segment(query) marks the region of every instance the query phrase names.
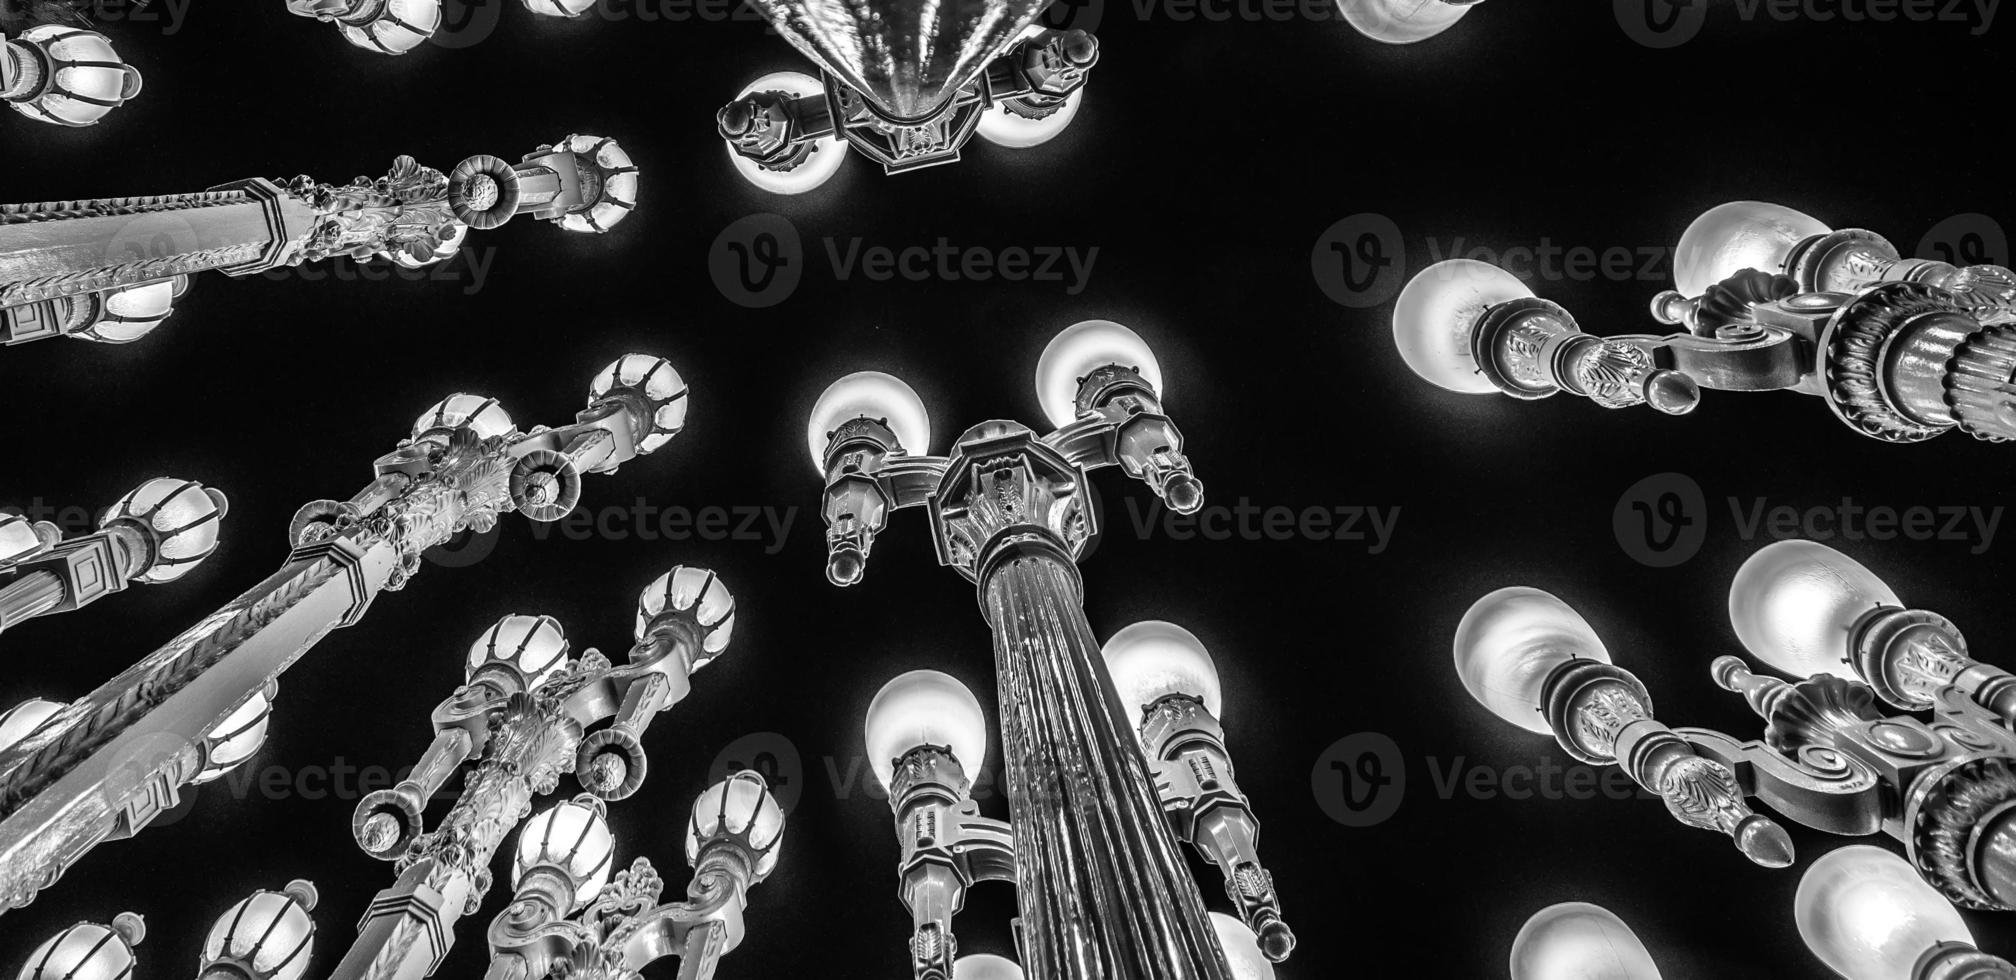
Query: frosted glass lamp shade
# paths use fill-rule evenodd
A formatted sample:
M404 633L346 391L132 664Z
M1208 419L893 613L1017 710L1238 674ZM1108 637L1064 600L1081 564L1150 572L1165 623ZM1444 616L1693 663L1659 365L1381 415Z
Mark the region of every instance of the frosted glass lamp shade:
M568 232L594 234L607 233L634 211L637 200L639 172L629 154L615 140L587 134L574 134L557 141L554 146L575 154L578 168L599 178L599 191L593 199L584 201L572 210L554 219L554 223Z
M1830 228L1815 218L1784 206L1745 200L1716 206L1695 219L1683 233L1674 259L1676 287L1684 296L1697 297L1714 285L1747 268L1772 273L1781 273L1793 248L1807 238L1828 233Z
M1822 962L1848 980L1911 980L1918 958L1935 945L1945 942L1974 943L1971 933L1955 908L1921 879L1905 860L1883 849L1865 844L1836 849L1816 861L1802 878L1795 899L1795 918L1801 938Z
M1455 662L1460 679L1473 698L1505 720L1535 733L1550 734L1541 698L1546 678L1559 665L1577 659L1609 663L1610 657L1604 645L1585 620L1561 600L1541 590L1525 587L1502 588L1478 600L1466 613L1458 627L1454 645Z
M721 837L740 837L757 856L756 874L766 877L776 866L784 825L784 814L759 773L744 770L712 785L695 800L685 839L685 853L689 863L698 861L704 842Z
M1167 396L1162 369L1145 340L1129 328L1108 320L1091 320L1075 324L1056 335L1048 344L1039 359L1035 380L1039 402L1049 422L1056 427L1062 427L1077 418L1076 400L1080 380L1099 368L1116 364L1138 370L1144 380L1160 395Z
M466 393L458 393L441 400L421 414L412 427L412 436L417 439L433 433L445 439L457 428L468 427L480 438L489 438L512 432L514 425L509 415L495 399Z
M54 935L31 953L18 976L18 980L131 980L135 965L134 947L142 942L146 933L143 918L131 911L116 916L110 926L82 921Z
M886 373L867 371L848 375L836 381L821 394L812 411L807 425L807 444L816 470L823 475L830 434L843 423L860 417L884 420L906 453L928 454L931 441L931 424L922 400L906 383Z
M271 703L263 692L256 693L205 736L204 768L190 780L196 784L212 781L242 764L256 754L266 740L271 714Z
M1406 364L1425 380L1449 390L1464 393L1491 393L1499 390L1482 371L1473 354L1472 335L1484 312L1497 304L1534 295L1520 280L1498 267L1476 260L1456 259L1437 263L1419 272L1402 291L1396 303L1393 322L1394 341Z
M1025 974L1018 964L1011 960L994 954L974 954L960 957L953 964L953 980L1024 980Z
M726 648L731 638L735 622L735 601L725 583L711 570L687 566L678 566L663 574L640 593L634 635L637 640L643 640L653 620L668 611L690 612L694 620L708 631L692 666L695 670L709 663Z
M44 699L35 698L18 703L0 714L0 750L4 750L25 738L62 710L65 705Z
M1063 105L1050 115L1039 119L1034 119L1014 114L998 104L984 112L978 125L977 134L992 143L1011 148L1030 148L1047 142L1067 129L1079 110L1085 89L1081 86L1067 96Z
M1232 980L1275 980L1274 966L1260 950L1256 936L1240 919L1215 911L1208 914L1230 967Z
M24 515L0 512L0 569L42 552L60 540L61 532L52 523L32 521Z
M1147 621L1128 626L1109 639L1102 648L1103 658L1125 709L1137 723L1144 708L1165 697L1178 694L1199 698L1214 717L1222 718L1222 691L1212 658L1200 640L1184 628L1164 621Z
M918 669L899 676L885 684L870 704L863 730L870 763L884 788L891 784L896 761L920 746L948 747L969 778L977 775L985 764L987 735L986 716L975 696L961 682L942 672Z
M38 121L72 127L90 126L142 91L141 73L124 62L105 35L61 24L41 24L22 31L15 39L35 51L40 84L22 93L20 100L5 99L16 111ZM0 59L10 58L11 53L0 49Z
M1347 22L1365 36L1389 44L1408 44L1432 38L1451 27L1475 5L1451 3L1444 0L1338 0L1341 13Z
M563 628L553 617L515 614L503 617L473 643L468 652L464 675L472 680L480 668L492 664L506 665L516 669L525 679L528 688L536 688L564 664L569 647Z
M1661 980L1661 974L1641 941L1623 921L1607 910L1589 903L1561 903L1542 910L1530 918L1514 940L1510 962L1511 980Z
M229 960L249 966L258 980L297 980L304 975L312 958L316 928L311 913L318 899L311 883L296 879L280 892L261 890L230 908L214 922L204 942L203 957L206 964Z
M443 0L385 0L381 13L370 21L356 25L339 22L338 32L354 46L383 54L400 55L415 49L430 38L441 25L443 18Z
M136 579L146 583L160 583L180 579L216 550L223 516L228 512L228 500L223 493L195 482L169 478L151 479L119 499L100 520L100 528L122 521L147 527L155 544L154 563Z
M589 402L593 404L621 389L641 394L648 403L651 415L649 432L634 447L640 455L648 455L664 445L683 429L689 405L688 387L670 361L664 358L641 354L627 354L606 365L591 383Z
M112 344L131 343L149 334L172 314L174 301L186 291L188 280L185 275L107 291L99 295L104 305L96 322L72 335L77 339Z
M1801 678L1827 673L1852 679L1857 676L1849 662L1853 628L1863 615L1881 606L1901 606L1901 601L1880 578L1859 563L1830 547L1807 540L1788 540L1770 544L1750 557L1738 571L1731 588L1728 611L1739 639L1751 653L1780 671Z
M614 840L599 801L583 796L558 805L533 816L523 825L512 867L511 883L515 891L525 874L536 868L544 867L562 870L576 886L574 898L577 907L593 899L608 882L612 871Z
M738 174L760 189L776 194L791 195L806 193L821 186L832 178L848 157L848 148L841 138L820 139L806 158L791 170L769 170L728 145L726 153ZM816 79L801 72L781 71L762 76L745 86L737 96L738 101L753 94L775 92L795 98L824 95L824 86Z

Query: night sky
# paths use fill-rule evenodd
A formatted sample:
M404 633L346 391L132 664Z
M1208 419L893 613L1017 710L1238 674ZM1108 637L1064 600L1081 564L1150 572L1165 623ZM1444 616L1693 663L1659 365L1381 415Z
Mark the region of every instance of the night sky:
M2005 157L1988 145L2008 110L1993 24L1778 20L1748 2L1707 2L1699 36L1667 50L1639 44L1611 4L1497 0L1428 44L1387 48L1337 22L1221 3L1230 20L1188 16L1190 0L1090 0L1075 12L1104 45L1080 117L1058 141L1017 152L974 141L960 164L887 179L860 157L803 199L766 196L734 176L713 129L713 111L759 74L807 65L759 21L724 6L628 5L567 24L501 0L449 4L457 30L402 59L370 54L269 1L169 6L161 21L104 27L147 78L143 96L93 129L66 131L0 116L0 201L190 192L244 177L376 177L400 153L445 170L472 153L516 158L574 131L618 138L644 171L639 211L609 236L576 236L526 218L472 238L467 254L423 277L337 264L242 280L203 275L167 326L125 348L53 340L0 351L0 505L99 508L151 475L197 478L231 495L222 548L195 574L0 635L0 701L76 698L264 577L285 558L287 520L306 500L349 497L422 409L454 390L499 397L522 428L571 420L596 369L630 350L670 357L693 390L687 431L661 452L586 483L583 523L536 529L519 516L430 566L285 674L265 750L137 839L100 846L33 905L0 918L0 972L61 926L130 909L148 916L139 977L190 971L210 920L252 890L308 877L322 890L316 974L335 965L367 903L394 875L349 840L355 796L417 760L471 641L507 612L553 614L576 642L621 657L638 589L676 563L715 568L740 600L733 646L648 733L649 781L610 810L621 863L647 855L683 890L679 837L691 801L729 762L766 766L793 807L778 872L752 894L748 941L721 964L723 979L903 977L910 919L898 900L891 816L862 760L861 717L884 680L919 666L948 670L993 704L990 640L971 586L935 561L921 512L897 514L856 589L830 587L804 426L813 399L838 375L873 368L904 377L930 406L940 453L959 430L993 417L1042 422L1030 378L1048 337L1084 318L1127 322L1152 343L1218 524L1169 519L1145 488L1110 470L1094 477L1106 530L1084 566L1089 619L1100 638L1145 618L1182 623L1210 645L1224 682L1227 737L1299 948L1280 978L1503 977L1511 939L1529 914L1562 900L1602 903L1632 924L1670 980L1821 977L1790 917L1800 870L1839 841L1785 821L1801 854L1793 870L1767 871L1631 793L1523 793L1529 771L1571 760L1471 702L1450 668L1450 636L1471 601L1504 584L1537 585L1574 604L1653 693L1663 721L1761 737L1762 723L1707 675L1714 656L1740 652L1724 610L1736 567L1787 525L1862 507L1961 513L1952 533L1836 539L1913 604L1954 618L1990 662L2014 630L2010 451L1955 434L1907 448L1861 438L1806 395L1710 393L1692 417L1445 393L1410 374L1390 343L1391 297L1410 272L1455 253L1534 257L1526 278L1597 333L1653 332L1645 303L1671 280L1664 254L1694 214L1729 199L1775 200L1938 258L1941 244L2008 262L1996 216L2014 215ZM1699 488L1695 540L1654 556L1628 516L1653 489ZM981 887L958 922L963 952L1011 953L1012 892ZM753 293L734 276L733 246L784 228L783 284ZM501 883L468 919L440 977L480 976L486 925L508 898ZM915 275L872 273L877 248L952 255ZM1968 914L1983 948L2016 956L2009 917ZM989 815L1008 816L991 771L979 793ZM1195 863L1206 899L1227 908L1214 870Z

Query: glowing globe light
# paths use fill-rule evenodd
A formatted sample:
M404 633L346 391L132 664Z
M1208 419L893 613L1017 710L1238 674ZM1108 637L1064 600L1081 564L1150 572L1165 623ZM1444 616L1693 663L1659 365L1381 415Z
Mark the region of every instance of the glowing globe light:
M467 427L478 437L485 439L510 433L515 428L512 420L496 399L468 393L458 393L449 396L429 408L416 419L411 431L415 439L432 436L445 440L458 428Z
M626 354L607 365L591 382L589 399L591 404L621 390L637 393L650 403L652 430L638 441L635 448L639 454L650 454L663 446L683 430L690 402L688 386L668 359L645 354Z
M1392 44L1410 44L1431 38L1450 28L1474 6L1474 0L1459 3L1446 0L1338 0L1340 9L1346 21L1361 33L1375 40Z
M710 570L688 566L677 566L662 575L640 592L633 638L644 640L654 619L668 612L691 612L693 620L708 631L690 666L696 670L712 662L728 646L735 624L735 600L723 581Z
M71 127L91 126L142 90L141 74L122 60L105 34L58 24L43 24L30 27L8 42L0 40L0 99L25 116L42 122Z
M173 581L187 574L216 550L222 519L229 511L228 499L222 492L185 479L158 478L147 481L115 502L100 520L100 528L126 522L149 528L154 545L154 562L136 581L153 584Z
M777 194L794 195L809 192L829 181L847 159L848 150L842 138L835 136L817 141L807 157L791 170L769 170L727 144L726 151L733 166L742 177L761 189ZM775 92L791 97L823 96L824 86L816 79L800 72L781 71L760 77L745 86L737 96L738 100L758 93Z
M191 784L200 784L217 779L252 758L263 745L267 737L272 707L269 699L262 692L254 695L230 714L205 737L206 750L203 769L191 779Z
M0 714L0 750L4 750L30 735L66 706L61 703L38 698L34 698L18 703Z
M1458 675L1473 698L1505 720L1535 733L1552 733L1543 715L1542 689L1549 674L1559 665L1576 659L1610 663L1610 655L1586 621L1563 601L1541 590L1525 587L1502 588L1478 600L1465 614L1456 633L1454 653Z
M1220 912L1209 912L1209 919L1231 968L1231 980L1273 980L1276 976L1273 965L1261 952L1255 935L1241 920Z
M1037 396L1044 413L1053 426L1062 427L1077 418L1076 400L1080 380L1100 368L1115 364L1138 370L1144 380L1160 395L1167 396L1161 367L1146 342L1132 330L1120 324L1105 320L1089 320L1068 327L1051 340L1040 357L1035 378Z
M1186 695L1200 700L1214 717L1222 718L1222 690L1213 660L1200 640L1184 628L1164 621L1147 621L1128 626L1106 641L1101 653L1124 708L1136 720L1148 705L1172 695Z
M1830 229L1817 219L1785 206L1745 200L1716 206L1695 219L1683 233L1675 257L1676 289L1687 297L1698 296L1730 276L1749 268L1779 274L1794 247L1809 237L1828 233Z
M779 854L785 819L781 807L770 793L762 776L752 771L744 770L712 785L695 800L685 839L685 853L689 863L697 862L705 842L719 838L738 838L757 856L756 875L765 877L774 870Z
M311 913L317 902L317 893L312 883L296 879L279 892L262 890L235 905L215 921L202 947L205 962L229 961L249 967L251 975L261 980L297 980L304 975L312 958L316 929ZM219 971L216 976L235 975Z
M960 957L953 964L953 980L1024 980L1025 974L1019 965L1012 960L993 954L974 954Z
M1478 365L1473 352L1472 337L1477 324L1485 311L1496 304L1535 295L1520 280L1494 265L1469 259L1456 259L1437 263L1421 271L1406 285L1396 302L1393 323L1394 341L1407 365L1424 379L1448 390L1464 393L1489 393L1499 391Z
M515 891L525 875L542 868L559 873L575 884L573 898L577 907L593 899L608 882L612 871L614 840L599 801L586 796L565 802L533 816L523 825L512 867L511 883Z
M144 940L146 931L143 918L135 913L125 912L115 917L110 926L85 922L74 925L51 937L30 954L17 980L130 980L135 964L134 948Z
M870 762L883 787L890 787L896 762L916 748L928 746L947 748L969 777L979 774L986 760L987 718L975 696L957 680L939 671L917 670L898 676L883 686L871 703L866 716L864 735Z
M1589 903L1563 903L1541 910L1529 919L1514 940L1510 961L1511 980L1661 980L1661 974L1641 941L1623 921L1607 910Z
M523 677L528 688L536 688L564 665L569 646L562 626L552 617L514 614L503 617L472 644L466 658L465 677L473 680L480 669L492 666L507 667Z
M575 155L585 193L592 187L593 194L570 211L555 218L554 223L568 232L595 234L606 233L623 221L635 210L638 192L639 171L630 155L615 140L586 134L573 134L562 139L554 145Z
M442 0L384 0L370 19L355 23L339 21L339 33L354 46L394 56L407 53L428 40L439 28L443 20ZM290 0L290 6L300 5L301 0ZM363 9L372 9L368 4Z
M1834 850L1816 861L1802 878L1795 899L1795 918L1801 938L1822 962L1848 980L1912 980L1918 959L1929 949L1943 942L1973 943L1973 936L1955 908L1922 880L1906 861L1886 850L1868 845L1853 845Z
M1046 143L1067 129L1078 112L1085 88L1081 87L1072 91L1058 109L1049 115L1041 118L1031 118L1015 114L1001 105L992 106L982 115L977 129L978 135L992 143L1011 148L1028 148Z
M807 425L807 444L816 470L823 474L829 435L843 423L859 416L885 421L903 449L910 454L928 453L931 440L931 424L921 398L901 380L883 372L863 371L840 378L827 388L816 401Z
M1730 618L1740 641L1754 655L1785 673L1802 678L1825 673L1854 679L1855 671L1848 663L1853 629L1863 615L1881 606L1902 606L1901 601L1880 578L1856 561L1824 545L1804 540L1785 540L1768 545L1750 557L1739 570L1731 586L1729 605Z
M69 335L75 339L111 344L131 343L148 335L173 313L175 301L187 292L189 281L187 275L175 277L104 292L99 296L102 306L98 318L87 327Z

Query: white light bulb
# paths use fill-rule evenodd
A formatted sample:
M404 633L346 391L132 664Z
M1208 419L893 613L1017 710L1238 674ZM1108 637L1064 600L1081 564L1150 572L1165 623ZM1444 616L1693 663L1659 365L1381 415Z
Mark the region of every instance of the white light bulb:
M863 731L871 765L884 788L890 786L896 761L916 748L929 745L949 748L969 779L978 776L985 762L987 737L986 716L975 696L957 680L939 671L917 670L899 676L886 683L870 704Z
M1014 961L992 954L974 954L957 958L953 965L953 980L1024 980L1024 971Z
M1040 357L1035 377L1037 395L1043 411L1053 426L1062 427L1077 418L1076 400L1080 380L1099 368L1116 364L1138 370L1144 380L1161 396L1166 396L1162 369L1145 340L1129 328L1108 320L1091 320L1078 323L1057 334L1048 344Z
M1832 851L1815 862L1802 878L1795 899L1795 918L1801 937L1820 960L1848 980L1911 980L1918 958L1934 946L1946 942L1974 943L1970 932L1954 907L1921 879L1907 862L1888 851L1868 845L1852 845Z
M817 140L809 155L796 167L787 171L765 169L755 161L728 146L727 151L733 166L740 175L762 190L783 195L795 195L813 190L830 180L848 157L848 149L843 139L836 137ZM817 79L799 72L782 71L762 76L745 86L738 95L738 100L760 92L779 92L792 97L823 96L824 88Z
M1561 600L1538 589L1514 586L1496 591L1478 600L1464 615L1455 637L1454 653L1458 675L1473 698L1503 719L1537 733L1550 734L1541 698L1545 680L1556 666L1576 659L1610 663L1608 651L1585 620Z
M1901 602L1882 580L1854 560L1829 547L1807 540L1788 540L1770 544L1750 557L1737 572L1731 588L1728 611L1739 639L1752 654L1785 673L1802 678L1824 673L1853 679L1857 675L1849 662L1852 630L1863 615L1881 606L1901 606Z
M1337 0L1340 10L1346 21L1367 37L1390 44L1410 44L1434 37L1452 26L1473 8L1474 3L1454 3L1447 0Z
M807 428L807 444L816 470L823 475L830 434L843 423L859 417L885 420L906 453L915 455L929 453L932 426L921 398L904 382L887 373L868 371L848 375L836 381L821 394L810 415Z
M1471 337L1479 320L1490 307L1510 300L1534 297L1532 291L1510 273L1487 263L1465 258L1436 263L1421 271L1405 286L1396 303L1393 319L1394 341L1404 360L1420 377L1448 390L1464 393L1491 393L1499 390L1483 373L1474 356Z
M1111 637L1102 648L1102 656L1128 717L1138 724L1143 708L1165 697L1180 694L1198 698L1213 716L1222 719L1222 688L1211 657L1200 640L1184 628L1164 621L1147 621L1128 626Z
M1255 935L1241 920L1219 912L1209 912L1209 918L1229 963L1232 980L1275 980L1274 966L1261 952Z
M1043 144L1060 134L1069 126L1079 109L1085 89L1081 86L1067 96L1062 106L1050 115L1042 118L1030 118L1014 114L999 103L983 113L977 129L978 135L994 144L1012 148L1028 148Z
M1661 980L1661 974L1641 941L1623 921L1607 910L1589 903L1561 903L1542 910L1528 920L1515 939L1510 958L1511 980Z
M1740 271L1755 269L1774 274L1784 273L1784 263L1795 246L1809 237L1828 233L1830 229L1817 219L1788 207L1755 201L1742 201L1716 206L1695 219L1683 233L1674 256L1676 288L1685 296L1695 297Z

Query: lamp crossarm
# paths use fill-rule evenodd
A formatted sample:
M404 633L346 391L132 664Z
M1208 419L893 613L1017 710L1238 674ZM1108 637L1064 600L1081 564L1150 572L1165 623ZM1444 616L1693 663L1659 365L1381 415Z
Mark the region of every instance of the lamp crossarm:
M1865 836L1885 831L1886 792L1875 772L1850 757L1828 750L1802 752L1800 761L1792 759L1757 740L1743 741L1717 731L1699 728L1673 729L1699 753L1726 766L1734 775L1742 792L1768 805L1771 809L1807 827L1844 836Z

